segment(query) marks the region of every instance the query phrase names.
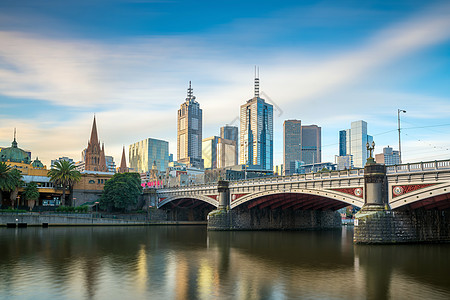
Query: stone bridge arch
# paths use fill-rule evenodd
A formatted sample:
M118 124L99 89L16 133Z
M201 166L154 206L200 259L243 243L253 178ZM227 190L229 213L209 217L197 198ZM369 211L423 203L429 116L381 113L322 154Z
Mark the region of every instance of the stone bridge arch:
M450 181L441 183L429 182L420 182L403 184L401 183L394 183L389 185L389 201L391 209L397 210L406 208L413 209L437 209L441 210L450 208Z
M213 197L212 197L199 194L197 195L179 195L171 196L164 198L159 198L159 200L157 206L158 208L162 208L167 205L171 203L176 203L177 205L181 205L183 200L188 200L183 203L187 203L189 200L197 202L195 206L193 207L199 206L205 203L210 205L214 207L212 208L217 208L218 204L218 201ZM188 206L184 205L182 206L188 208L186 207Z
M247 204L247 207L250 208L259 206L263 208L267 207L287 209L318 209L327 210L325 209L336 210L345 207L349 205L353 205L360 208L365 204L362 195L362 188L360 193L361 196L357 196L335 190L300 189L289 189L287 190L271 190L252 193L242 196L231 202L230 208L232 209L244 206Z

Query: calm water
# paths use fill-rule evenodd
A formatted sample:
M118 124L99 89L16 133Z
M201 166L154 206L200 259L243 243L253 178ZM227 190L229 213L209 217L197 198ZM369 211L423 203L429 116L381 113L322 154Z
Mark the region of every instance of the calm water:
M353 229L319 232L207 232L205 227L197 226L175 227L60 227L52 228L0 229L0 299L271 299L450 299L450 244L432 245L375 246L353 246L352 241Z

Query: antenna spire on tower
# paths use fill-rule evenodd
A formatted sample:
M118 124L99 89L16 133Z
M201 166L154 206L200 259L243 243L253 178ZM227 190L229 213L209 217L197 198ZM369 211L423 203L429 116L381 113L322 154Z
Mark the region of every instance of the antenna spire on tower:
M189 87L187 91L188 91L187 95L189 100L191 100L193 97L193 90L191 86L191 81L189 81Z
M254 91L254 95L255 97L259 97L259 66L258 69L255 65L255 78Z

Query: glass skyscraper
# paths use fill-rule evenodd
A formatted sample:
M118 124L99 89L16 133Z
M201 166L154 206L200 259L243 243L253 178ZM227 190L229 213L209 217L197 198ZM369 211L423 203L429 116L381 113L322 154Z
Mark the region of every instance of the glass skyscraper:
M241 106L240 111L240 164L245 164L251 167L271 171L273 170L273 106L265 102L265 100L259 97L259 78L255 78L255 93L254 97Z
M169 161L169 151L168 142L161 140L149 138L133 144L129 146L129 162L130 168L134 169L137 172L141 173L150 171L154 162L156 162L156 165L159 171L163 172L167 169Z
M284 174L278 174L281 175L292 175L295 171L295 161L299 162L302 160L301 155L301 150L302 138L301 133L302 131L301 120L286 120L283 124L283 156Z
M314 125L309 125L305 126L301 126L301 160L306 164L312 164L321 163L321 127Z
M358 168L363 168L366 163L368 156L368 152L366 146L367 143L371 144L373 140L373 137L367 134L367 122L360 120L351 123L351 129L343 130L339 131L339 156L351 156L352 166Z
M239 149L239 139L238 126L233 126L227 125L220 128L220 138L235 141L235 163L236 165L239 160L239 155L238 157Z

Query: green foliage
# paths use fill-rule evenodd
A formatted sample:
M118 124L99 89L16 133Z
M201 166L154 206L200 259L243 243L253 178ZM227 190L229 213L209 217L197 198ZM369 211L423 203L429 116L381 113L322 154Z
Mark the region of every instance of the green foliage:
M0 162L0 191L4 191L9 192L13 191L19 187L20 187L22 183L21 180L21 173L17 169L13 169L5 163L4 162Z
M123 211L127 210L133 206L137 204L138 198L142 191L140 175L137 173L117 173L110 179L105 183L104 188L102 195L100 199L100 207L103 209Z
M23 193L22 194L25 200L28 201L35 201L39 199L39 196L40 194L38 190L37 184L35 182L31 182L27 184Z
M85 205L83 206L79 206L75 207L69 206L60 206L56 208L57 213L58 212L71 213L84 213L88 212L89 208L89 207Z
M0 209L0 213L26 213L29 211L16 209L10 208L6 209Z
M76 166L73 162L63 161L57 161L53 166L51 170L47 173L50 178L50 181L57 185L61 185L63 188L63 206L65 203L65 196L66 188L70 188L73 184L81 179L81 173L76 170Z

